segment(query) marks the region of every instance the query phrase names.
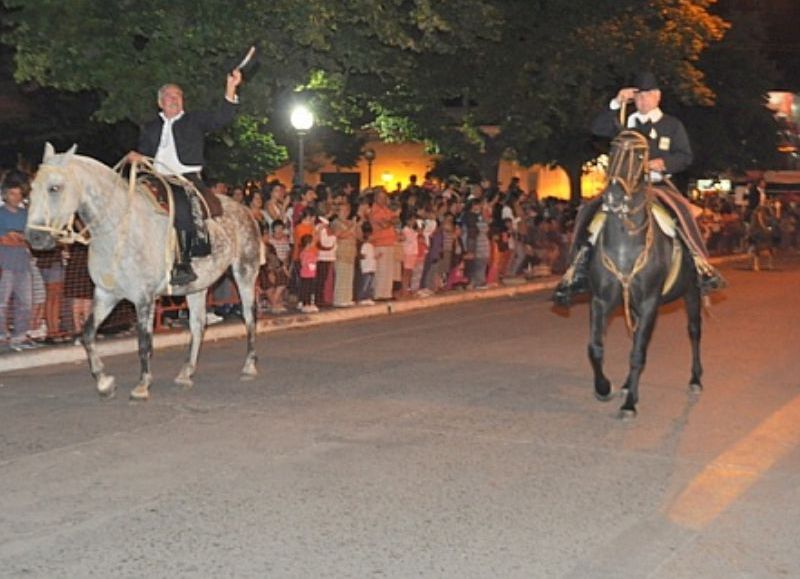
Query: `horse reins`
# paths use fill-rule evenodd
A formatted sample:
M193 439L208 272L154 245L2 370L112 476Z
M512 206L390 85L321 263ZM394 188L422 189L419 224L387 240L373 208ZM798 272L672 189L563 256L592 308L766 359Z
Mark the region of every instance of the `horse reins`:
M646 210L651 196L647 190L643 193L641 202L631 209L626 200L632 199L637 186L642 182L647 185L646 169L649 155L649 146L645 137L635 131L626 130L616 137L611 146L616 148L609 167L609 183L616 183L623 189L625 200L616 206L604 205L604 210L616 216L622 221L629 236L634 236L646 230L644 247L637 257L630 272L625 275L605 251L602 234L599 240L599 248L602 265L618 280L622 287L623 306L627 329L630 333L636 330L638 322L633 323L630 307L630 287L633 280L648 263L654 239L653 217L651 212L646 211L646 218L641 225L635 225L631 219L633 215ZM624 104L621 113L621 119L624 115Z

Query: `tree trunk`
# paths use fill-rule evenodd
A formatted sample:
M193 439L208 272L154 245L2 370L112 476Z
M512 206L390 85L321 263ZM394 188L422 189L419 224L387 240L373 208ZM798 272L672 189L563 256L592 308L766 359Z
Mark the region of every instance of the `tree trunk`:
M580 161L567 161L562 164L569 178L570 188L570 201L576 204L580 203L582 198L582 188L581 184L582 170L582 165Z
M488 179L494 184L498 183L499 166L505 147L498 139L485 136L485 152L481 154L477 164L482 178Z

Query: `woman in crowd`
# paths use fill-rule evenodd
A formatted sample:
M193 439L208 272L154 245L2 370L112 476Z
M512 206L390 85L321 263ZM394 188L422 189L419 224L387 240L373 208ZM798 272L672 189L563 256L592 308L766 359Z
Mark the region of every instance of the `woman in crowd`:
M399 220L399 210L390 209L386 193L379 189L375 194L374 202L370 211L370 224L372 228L372 243L376 250L375 298L381 300L392 299L393 274L397 236L395 228Z
M247 201L246 203L250 210L251 214L257 223L262 236L269 234L269 225L264 208L263 197L259 191L254 191Z
M317 206L318 216L316 226L317 252L317 270L315 294L316 300L315 304L319 307L333 305L334 281L334 267L337 251L337 239L331 230L332 205L326 202L319 202Z
M355 221L350 218L351 207L346 198L340 197L335 207L336 217L331 224L331 229L337 240L335 268L335 279L333 305L337 307L348 307L353 305L355 260L357 252L356 225Z

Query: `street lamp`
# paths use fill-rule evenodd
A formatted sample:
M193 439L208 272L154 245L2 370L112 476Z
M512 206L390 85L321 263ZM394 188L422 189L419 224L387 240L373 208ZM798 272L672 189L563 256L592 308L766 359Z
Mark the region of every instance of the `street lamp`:
M290 121L298 136L299 153L298 156L297 171L295 174L295 185L301 186L304 181L304 137L314 124L314 119L313 114L307 106L300 104L295 106L291 113Z
M371 188L372 178L372 165L376 157L376 153L373 148L369 148L364 151L364 157L367 162L368 166L368 188Z

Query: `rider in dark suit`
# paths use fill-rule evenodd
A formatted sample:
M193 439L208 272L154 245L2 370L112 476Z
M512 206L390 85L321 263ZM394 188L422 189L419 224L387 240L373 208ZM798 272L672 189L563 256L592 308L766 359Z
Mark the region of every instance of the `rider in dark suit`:
M604 111L595 118L592 124L592 132L597 136L613 139L622 129L636 130L646 137L649 147L649 179L657 196L678 218L678 225L683 233L683 238L693 255L700 279L701 286L705 293L724 286L724 282L718 272L708 262L708 255L702 237L687 200L668 182L669 177L686 169L692 161L692 152L687 133L680 120L663 112L659 107L661 93L654 75L648 71L637 76L634 86L622 88L611 102L608 110ZM573 295L588 291L588 266L591 250L586 229L603 200L599 196L585 204L576 220L573 246L574 261L558 285L553 296L555 303L568 306ZM622 105L630 101L634 102L636 110L626 118L623 126L619 115Z
M216 110L184 112L183 91L177 84L166 84L158 90L158 105L161 111L157 118L142 126L137 150L128 154L129 161L139 160L142 155L154 158L155 169L166 175L181 175L192 181L203 195L212 216L221 215L221 203L203 184L201 174L205 160L204 155L205 134L220 129L232 122L238 105L237 89L242 79L241 71L237 69L227 75L225 98ZM194 281L197 277L191 266L190 244L194 228L189 200L185 191L180 187L173 187L173 197L175 204L175 223L180 249L178 258L172 272L171 281L172 285L183 285Z

